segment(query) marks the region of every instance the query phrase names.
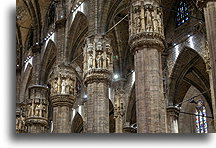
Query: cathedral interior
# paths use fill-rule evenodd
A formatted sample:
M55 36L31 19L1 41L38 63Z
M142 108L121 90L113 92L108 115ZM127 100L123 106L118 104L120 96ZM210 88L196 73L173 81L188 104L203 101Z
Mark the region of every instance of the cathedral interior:
M216 123L215 104L215 53L216 49L215 44L216 17L215 12L216 4L215 0L16 0L16 133L210 133L215 132Z

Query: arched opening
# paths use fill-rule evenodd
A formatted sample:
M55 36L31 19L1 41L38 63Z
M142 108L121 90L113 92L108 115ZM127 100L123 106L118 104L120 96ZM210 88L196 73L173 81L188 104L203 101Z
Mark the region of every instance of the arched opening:
M207 72L206 71L206 66L204 61L200 55L194 50L190 48L185 47L181 52L178 57L175 64L171 75L171 79L169 87L169 93L168 102L169 106L176 106L180 107L179 122L179 132L184 133L194 133L196 125L195 118L196 120L195 111L196 102L200 99L202 99L205 103L207 111L208 111L207 116L212 116L212 102L210 92L209 76ZM210 128L209 133L211 130L211 123L212 119L209 119L210 124L209 127ZM189 99L192 98L194 99Z
M74 133L82 133L83 131L83 120L81 115L77 112L73 119L71 128L71 132Z
M53 66L55 65L57 50L55 43L53 41L49 40L48 44L43 55L42 61L41 64L42 64L41 67L41 73L40 82L41 84L45 84L48 82L46 82Z
M114 112L114 107L112 102L111 101L110 99L109 101L109 132L111 133L115 133L115 125Z

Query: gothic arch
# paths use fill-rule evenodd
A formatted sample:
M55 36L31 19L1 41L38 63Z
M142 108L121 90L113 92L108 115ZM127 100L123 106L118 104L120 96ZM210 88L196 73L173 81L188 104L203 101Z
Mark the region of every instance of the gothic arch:
M128 102L126 110L126 122L130 122L132 125L132 123L137 121L135 121L136 119L136 103L135 88L135 82L130 93L130 95L128 99Z
M77 112L73 119L71 127L71 132L74 133L81 133L83 130L83 119L81 115Z
M41 84L45 84L47 80L49 74L53 65L54 65L56 60L57 48L55 44L52 40L49 40L49 41L42 57L41 68L41 70L40 75L41 73L40 80Z
M188 90L191 86L193 86L201 92L206 99L212 111L210 92L210 88L208 74L206 71L206 66L204 61L200 55L194 50L190 48L186 47L184 47L178 57L176 61L170 77L169 89L168 104L172 106L178 104L182 102Z
M115 131L115 125L114 112L114 107L112 102L109 98L109 124L110 130L109 128L110 133L114 133Z
M77 13L71 26L69 30L67 39L66 50L65 55L67 63L69 63L77 57L76 62L80 65L78 66L82 68L82 63L83 59L80 55L82 52L82 48L84 44L85 37L87 36L88 27L88 23L87 18L82 12L77 12Z
M24 102L25 100L25 95L28 90L27 91L28 87L28 86L30 83L32 72L32 68L31 64L28 64L26 69L24 73L22 73L22 79L21 77L22 83L22 84L20 88L20 92L19 99L18 99L20 103Z

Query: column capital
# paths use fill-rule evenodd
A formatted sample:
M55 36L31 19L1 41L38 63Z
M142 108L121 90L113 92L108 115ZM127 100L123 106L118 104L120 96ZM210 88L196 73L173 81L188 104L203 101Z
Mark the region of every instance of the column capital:
M138 1L139 0L134 0L131 5L129 18L130 16L129 25L129 43L131 47L132 50L139 50L145 48L155 48L159 50L163 50L164 48L164 38L163 21L162 10L159 6L160 2L160 0L156 0L146 1L142 0Z
M75 72L70 66L60 65L56 65L52 70L49 76L49 77L48 81L51 86L51 92L50 96L63 95L75 96L76 94L76 83L77 81Z
M28 127L35 126L47 127L48 125L48 103L49 105L48 98L48 88L47 86L39 85L33 85L28 88L29 90L29 99L27 100L26 107L26 124ZM29 129L28 129L29 131L27 132L33 132ZM44 131L36 131L39 132L46 132ZM36 132L35 130L34 132Z
M76 97L72 95L68 94L56 94L58 95L54 95L50 97L50 100L52 107L61 106L67 106L72 107L75 101L76 101Z
M104 82L109 84L112 80L112 75L111 77L113 67L112 66L112 49L110 43L110 39L105 35L94 35L86 38L86 42L83 53L84 55L84 79L86 84L92 83L95 82Z
M167 112L168 112L170 116L176 116L174 117L178 118L180 110L178 107L174 106L168 106L167 108Z

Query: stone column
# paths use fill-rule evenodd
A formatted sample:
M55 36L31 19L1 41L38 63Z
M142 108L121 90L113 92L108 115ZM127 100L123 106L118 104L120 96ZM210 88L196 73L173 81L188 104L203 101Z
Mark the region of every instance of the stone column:
M209 51L209 63L210 67L209 72L209 77L211 90L211 94L213 109L214 117L215 129L216 127L216 120L215 122L216 116L216 111L215 96L216 92L215 81L215 75L216 71L215 64L216 46L215 47L216 41L216 27L215 29L216 24L215 20L216 20L215 10L216 6L216 2L212 1L208 1L205 8L204 7L205 20L207 35L208 45Z
M137 133L166 133L166 107L164 98L163 94L161 54L164 48L163 40L164 40L163 24L163 20L162 11L160 7L159 9L160 1L158 0L151 0L147 1L143 0L132 0L130 11L129 30L130 38L129 36L129 41L131 48L134 52L135 56L135 66L136 80L135 84L136 92L136 96L137 128Z
M26 122L27 128L27 132L30 133L45 133L47 132L48 124L48 88L45 86L38 85L34 85L30 87L29 88L29 98L27 101Z
M26 117L25 110L26 112L25 108L25 104L17 104L16 113L16 133L26 133L27 131L27 127L25 123Z
M92 36L87 38L83 53L84 55L84 78L85 84L87 87L87 96L88 96L86 104L87 110L87 133L109 133L109 107L108 88L110 87L112 72L112 50L110 45L110 41L104 36L96 35L98 36Z
M179 112L179 108L173 106L169 106L168 108L167 106L167 122L168 128L167 126L168 133L176 133L180 132L178 130L178 122Z
M123 124L124 118L123 120L124 112L124 102L123 104L124 91L122 90L117 90L115 95L114 102L114 110L115 126L115 133L123 133Z
M53 121L53 133L71 133L71 120L72 108L74 103L76 99L76 76L72 68L66 66L60 65L62 66L57 65L53 70L50 75L48 80L50 85L51 85L50 98L52 109L53 115L52 113Z

